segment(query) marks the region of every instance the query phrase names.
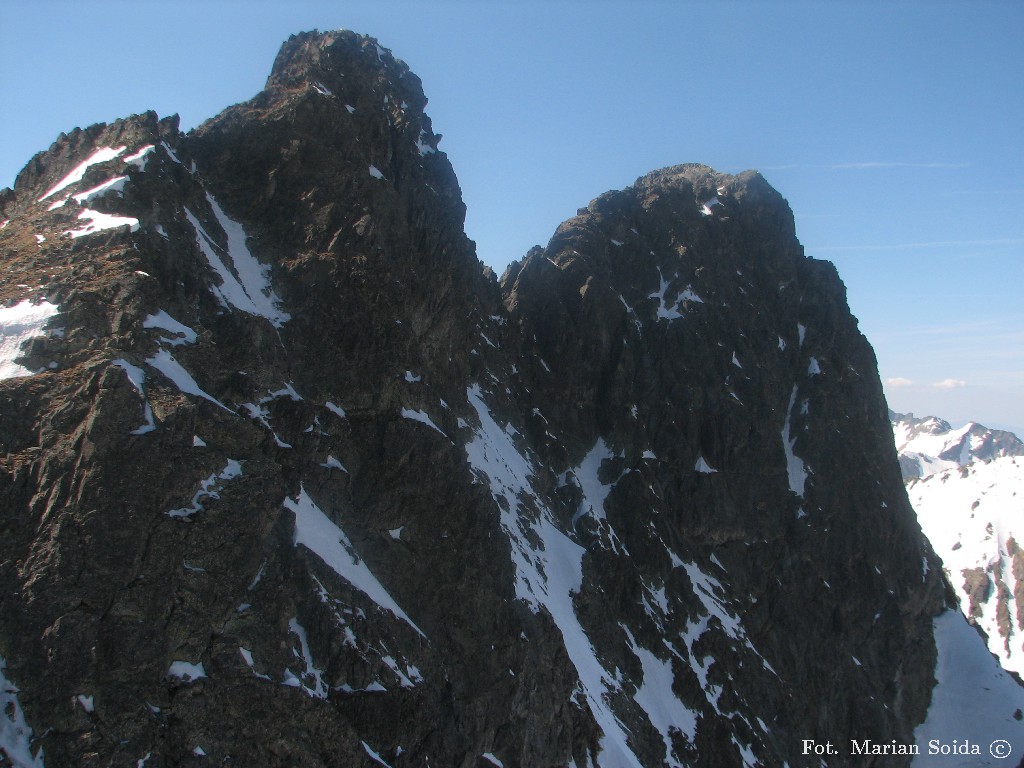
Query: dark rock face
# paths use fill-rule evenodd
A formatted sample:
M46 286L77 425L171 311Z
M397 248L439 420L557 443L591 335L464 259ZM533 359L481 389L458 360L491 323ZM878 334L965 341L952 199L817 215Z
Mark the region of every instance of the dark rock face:
M278 766L817 765L800 740L906 742L928 707L935 657L930 621L948 599L937 562L924 543L905 497L872 351L857 329L833 266L804 257L785 201L756 172L729 177L695 164L658 171L596 199L496 282L484 275L463 230L464 207L452 168L437 146L418 79L373 40L338 32L294 36L283 46L264 91L186 135L152 113L70 134L36 157L0 199L1 306L45 299L60 309L16 357L26 375L0 380L0 583L0 651L27 725L14 740L51 766L228 764ZM46 195L87 159L81 177Z

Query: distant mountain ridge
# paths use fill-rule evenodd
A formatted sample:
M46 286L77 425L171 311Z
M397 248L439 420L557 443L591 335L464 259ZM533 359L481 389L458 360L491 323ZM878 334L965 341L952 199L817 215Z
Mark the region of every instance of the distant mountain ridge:
M942 560L948 578L957 592L964 615L986 634L990 651L997 656L1004 668L1024 675L1024 549L1020 548L1024 533L1024 444L1013 432L990 429L973 421L955 430L947 421L935 416L919 417L888 411L908 494L923 531Z
M905 479L926 477L932 474L972 463L1007 456L1024 456L1024 444L1017 435L1011 432L989 428L974 421L954 430L949 422L935 416L915 417L913 413L899 413L889 410L889 418L892 426L902 474Z

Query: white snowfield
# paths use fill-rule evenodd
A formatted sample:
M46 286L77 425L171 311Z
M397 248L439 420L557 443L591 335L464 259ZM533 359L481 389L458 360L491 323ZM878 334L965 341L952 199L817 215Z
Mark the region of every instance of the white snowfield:
M893 414L894 439L906 473L915 471L922 476L906 479L908 496L923 531L943 563L944 572L957 593L961 611L950 610L935 618L933 625L938 655L932 701L926 719L914 733L919 754L911 761L914 768L949 768L953 766L1016 766L1024 755L1024 723L1013 716L1024 710L1024 689L1005 670L1024 672L1024 643L1021 636L1022 609L1014 598L1017 581L1013 567L1015 544L1024 534L1024 457L1004 456L985 461L974 459L978 450L991 450L986 430L971 422L958 430L934 416L915 420L912 415ZM966 621L972 607L966 572L977 580L975 594L981 614L972 619L987 636L987 641ZM1000 591L1003 596L1004 623L1001 629L997 611Z
M1013 716L1024 708L1024 689L1005 672L987 651L976 631L969 626L960 612L950 610L936 617L933 623L938 656L935 673L936 681L926 719L915 731L914 738L920 753L911 760L913 768L965 768L979 766L1016 766L1024 755L1024 723ZM966 748L967 754L957 754L955 750Z
M22 354L24 344L34 337L45 335L44 327L50 319L59 313L59 307L45 300L36 304L27 299L11 307L0 307L0 380L32 375L33 371L15 362Z
M1024 609L1011 598L1005 602L1011 632L1006 636L1000 630L996 609L996 595L1001 588L1009 595L1014 595L1019 582L1014 572L1012 552L1014 545L1024 546L1024 457L1000 457L987 462L975 462L963 468L948 469L921 480L911 480L908 485L908 496L917 513L922 529L943 562L945 570L960 599L962 610L968 613L970 602L965 589L965 570L981 568L986 574L988 599L981 604L982 615L974 619L989 637L989 651L997 656L1005 669L1024 674L1024 641L1020 624Z

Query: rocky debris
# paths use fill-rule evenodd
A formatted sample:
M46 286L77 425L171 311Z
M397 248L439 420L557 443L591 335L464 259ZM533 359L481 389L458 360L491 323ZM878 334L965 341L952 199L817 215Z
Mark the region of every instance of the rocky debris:
M786 201L754 172L729 177L697 164L663 169L598 198L496 281L481 268L463 229L464 208L454 173L432 132L419 79L374 40L346 32L297 34L284 45L263 92L182 136L175 121L147 114L59 137L2 195L0 305L48 301L60 310L11 360L30 374L0 381L1 649L30 737L49 765L227 764L279 766L422 765L818 765L801 751L801 739L910 741L927 710L935 660L931 618L950 602L937 560L923 540L903 489L872 351L855 325L833 266L804 257ZM93 230L77 235L84 210L95 211Z

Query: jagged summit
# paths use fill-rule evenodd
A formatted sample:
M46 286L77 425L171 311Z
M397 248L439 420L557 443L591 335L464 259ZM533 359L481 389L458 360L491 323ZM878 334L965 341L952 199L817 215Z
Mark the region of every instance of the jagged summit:
M265 89L187 134L150 114L70 133L37 158L1 202L0 346L0 701L5 718L0 747L11 761L52 765L186 764L198 760L272 766L818 766L801 741L913 743L920 722L937 723L948 712L930 696L951 595L905 497L872 351L857 329L833 266L804 257L786 201L755 173L726 176L696 165L667 168L598 198L506 274L500 286L485 277L462 227L465 210L454 173L426 119L418 80L370 39L342 32L301 34L287 41Z
M382 83L389 90L403 86L408 88L408 95L416 99L414 107L421 112L426 103L419 79L404 62L396 58L374 38L346 30L335 30L326 32L312 31L292 35L282 46L274 62L266 84L267 91L276 88L293 90L319 85L323 88L337 87L338 93L344 89L343 78L355 68L369 68L378 70L382 77Z

